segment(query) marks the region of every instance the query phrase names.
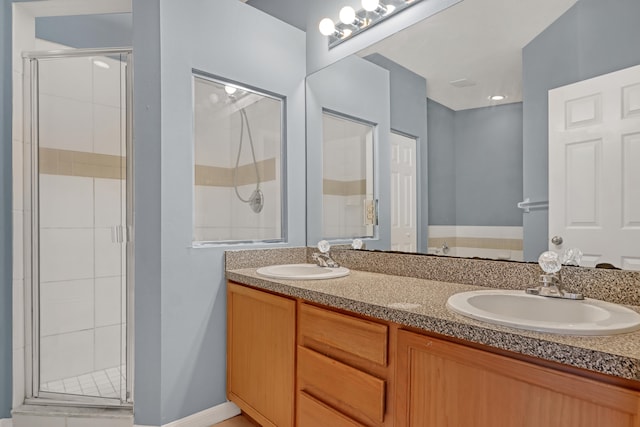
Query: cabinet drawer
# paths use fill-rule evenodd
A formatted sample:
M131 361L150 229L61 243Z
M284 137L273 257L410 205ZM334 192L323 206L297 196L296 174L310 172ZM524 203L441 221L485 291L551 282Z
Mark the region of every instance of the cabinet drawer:
M344 405L371 420L378 422L383 422L385 407L385 381L375 377L304 347L298 347L298 371L299 389L317 397L330 404L339 408Z
M310 338L318 342L381 365L386 366L387 358L388 326L381 324L334 312L305 304L301 304L299 314L299 328L301 336Z
M315 427L320 426L343 427L365 427L364 425L338 412L332 408L321 402L304 392L298 394L297 427Z

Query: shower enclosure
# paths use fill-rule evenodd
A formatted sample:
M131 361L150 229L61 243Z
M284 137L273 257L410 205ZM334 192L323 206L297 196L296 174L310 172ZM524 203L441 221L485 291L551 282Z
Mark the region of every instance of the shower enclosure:
M124 49L82 50L25 53L25 133L27 137L25 155L25 225L25 260L27 313L32 313L26 328L32 361L27 368L27 403L59 403L101 406L124 406L132 403L131 346L132 245L131 114L131 51Z

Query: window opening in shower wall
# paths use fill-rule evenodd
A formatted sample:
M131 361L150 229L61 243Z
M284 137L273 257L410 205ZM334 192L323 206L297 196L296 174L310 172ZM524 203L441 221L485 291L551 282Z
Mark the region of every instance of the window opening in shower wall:
M201 74L194 74L194 218L193 237L194 245L258 242L279 242L284 240L283 229L283 174L282 170L284 138L283 127L284 99L236 84Z
M26 232L25 241L30 246L29 299L33 315L30 326L32 349L31 383L28 392L27 403L72 402L79 405L120 406L131 404L131 343L132 245L131 120L131 51L119 49L84 49L25 54L25 87L27 91L27 142L26 187L31 205L24 217L31 225Z
M328 239L373 238L376 221L376 208L374 192L373 142L375 125L326 110L322 114L323 168L323 236Z

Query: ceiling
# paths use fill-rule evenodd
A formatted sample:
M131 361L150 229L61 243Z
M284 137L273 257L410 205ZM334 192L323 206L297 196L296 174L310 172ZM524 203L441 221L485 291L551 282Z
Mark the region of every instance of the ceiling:
M413 71L427 79L427 93L430 98L455 110L460 110L486 106L498 103L488 100L490 96L499 94L508 96L503 102L517 102L522 100L522 49L577 1L572 0L465 0L446 10L412 26L364 50L361 55L377 52ZM466 79L474 86L455 87L449 82Z
M384 40L358 53L362 56L377 52L427 79L427 93L430 98L454 110L459 110L522 101L522 48L573 5L578 0L465 0ZM318 0L248 0L247 3L293 25L304 28L308 2ZM464 79L475 85L460 87L453 86L449 82ZM497 94L506 95L506 100L498 102L488 100L489 96Z

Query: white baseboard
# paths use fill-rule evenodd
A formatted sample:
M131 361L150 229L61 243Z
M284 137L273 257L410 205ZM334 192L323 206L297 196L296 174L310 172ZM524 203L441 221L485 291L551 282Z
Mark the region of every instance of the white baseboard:
M240 414L241 412L237 405L232 402L226 402L221 404L173 422L164 425L161 427L208 427L212 425L226 420ZM134 427L155 427L153 426L135 425ZM0 425L0 427L4 427L6 426Z
M10 419L0 419L0 427L12 427L12 420Z

